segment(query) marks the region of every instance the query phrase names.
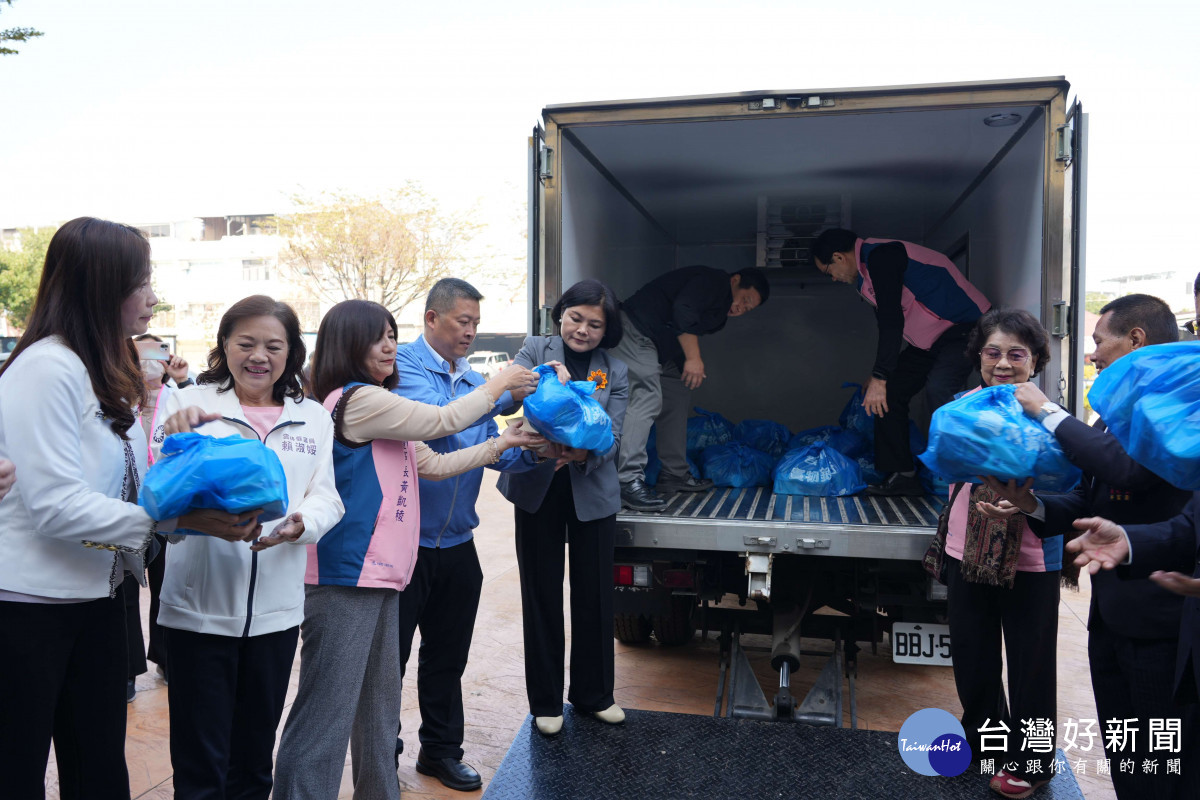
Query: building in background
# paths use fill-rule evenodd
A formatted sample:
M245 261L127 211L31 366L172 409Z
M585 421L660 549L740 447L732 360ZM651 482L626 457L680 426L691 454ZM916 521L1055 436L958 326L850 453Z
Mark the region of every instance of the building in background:
M1193 288L1197 275L1196 266L1185 269L1175 269L1125 276L1104 280L1099 283L1099 291L1114 298L1131 294L1145 294L1160 298L1174 311L1183 313L1194 312L1194 297Z
M220 318L234 302L252 294L265 294L288 303L297 311L310 352L322 317L333 303L317 299L279 266L279 254L286 242L267 227L272 214L193 217L177 221L137 224L151 242L155 289L163 306L152 321L149 331L172 343L172 350L185 358L195 373L201 371L214 344ZM513 270L480 270L461 275L484 293L482 329L489 333L521 334L527 329L523 286L513 286ZM397 319L400 342L414 340L422 331L423 302L417 301L404 308Z

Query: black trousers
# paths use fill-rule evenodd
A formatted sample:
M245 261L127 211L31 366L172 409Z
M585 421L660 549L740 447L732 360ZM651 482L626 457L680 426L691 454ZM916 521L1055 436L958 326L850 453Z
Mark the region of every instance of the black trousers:
M569 547L571 640L569 701L580 711L599 711L614 704L613 569L615 534L615 514L596 520L580 521L576 514L569 475L566 466L558 471L539 510L532 514L515 508L516 547L521 585L526 685L530 711L534 716L557 716L562 714L565 643L563 616L564 539Z
M170 717L170 748L176 800L266 800L272 788L273 751L298 640L299 626L282 631L248 638L197 633L173 628L165 629L171 669L168 693Z
M167 669L167 661L165 635L165 629L158 625L159 601L164 577L168 543L163 535L155 534L160 540L161 547L157 555L147 567L147 576L150 598L149 621L149 639L146 657L164 669L164 673Z
M1161 750L1151 751L1150 719L1180 719L1180 745L1184 754L1200 752L1200 709L1194 704L1176 705L1172 699L1178 639L1135 639L1112 631L1094 610L1089 623L1089 662L1098 715L1098 729L1103 732L1109 719L1136 719L1134 739L1120 751L1111 750L1108 737L1104 737L1104 751L1112 766L1111 778L1119 800L1181 800L1200 797L1200 759L1184 756L1180 775L1167 774L1166 760L1181 756ZM1133 758L1137 766L1133 773L1122 772L1117 766L1120 760ZM1155 774L1146 774L1142 767L1146 759L1159 762Z
M916 468L909 442L909 410L911 401L924 387L931 411L950 401L955 393L961 390L972 368L964 350L972 325L962 324L950 328L936 341L930 351L907 345L900 353L896 367L887 381L886 393L888 412L874 421L876 468L885 473L910 471Z
M414 633L419 628L421 636L418 657L417 688L422 721L418 734L422 749L430 759L463 758L464 719L461 679L467 664L483 580L483 576L474 542L470 540L449 548L420 547L411 583L400 593L399 636L402 679L411 651Z
M1060 572L1017 572L1012 589L967 582L961 576L961 561L946 556L949 622L953 649L953 669L957 690L963 710L962 723L974 755L978 758L995 758L997 772L1001 767L1018 776L1030 774L1033 781L1050 777L1057 729L1056 696L1056 657ZM1049 719L1054 726L1047 753L1023 748L1022 719ZM1001 721L1010 729L1002 741L997 734L986 734L988 745L1008 744L1003 750L982 751L980 727L996 729ZM1002 678L1001 649L1002 639L1008 667L1007 703ZM1040 761L1041 774L1027 772L1027 761Z
M128 800L130 792L125 756L126 716L126 623L121 589L114 598L67 604L43 604L0 601L0 686L5 687L0 722L0 795L15 798L43 798L45 777L50 745L53 738L62 800Z
M140 607L140 586L136 578L127 573L122 584L125 616L127 656L127 676L130 680L146 672L147 668L144 639L141 622Z

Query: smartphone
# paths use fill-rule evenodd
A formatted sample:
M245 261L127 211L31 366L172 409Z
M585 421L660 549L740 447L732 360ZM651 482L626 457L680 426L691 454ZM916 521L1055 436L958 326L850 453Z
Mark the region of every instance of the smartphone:
M143 340L135 343L141 360L156 360L165 362L170 360L169 345L165 342L159 342L152 340Z

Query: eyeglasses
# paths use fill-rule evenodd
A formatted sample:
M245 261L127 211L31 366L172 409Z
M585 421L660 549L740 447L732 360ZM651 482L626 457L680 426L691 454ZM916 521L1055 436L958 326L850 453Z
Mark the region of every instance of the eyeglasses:
M1003 355L1011 365L1017 366L1021 365L1027 361L1030 357L1029 351L1022 349L1011 349L1006 353L998 348L992 347L986 347L981 350L979 354L984 362L989 363L994 363L999 361Z

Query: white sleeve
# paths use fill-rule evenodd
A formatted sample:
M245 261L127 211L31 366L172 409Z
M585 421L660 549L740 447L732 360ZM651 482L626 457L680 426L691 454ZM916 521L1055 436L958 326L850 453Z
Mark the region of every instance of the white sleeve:
M37 534L63 540L142 548L155 524L145 510L120 498L110 497L90 487L82 472L81 425L93 422L82 420L89 390L87 378L62 359L46 354L30 369L23 369L19 380L9 380L0 395L0 420L10 454L16 456L22 498Z

